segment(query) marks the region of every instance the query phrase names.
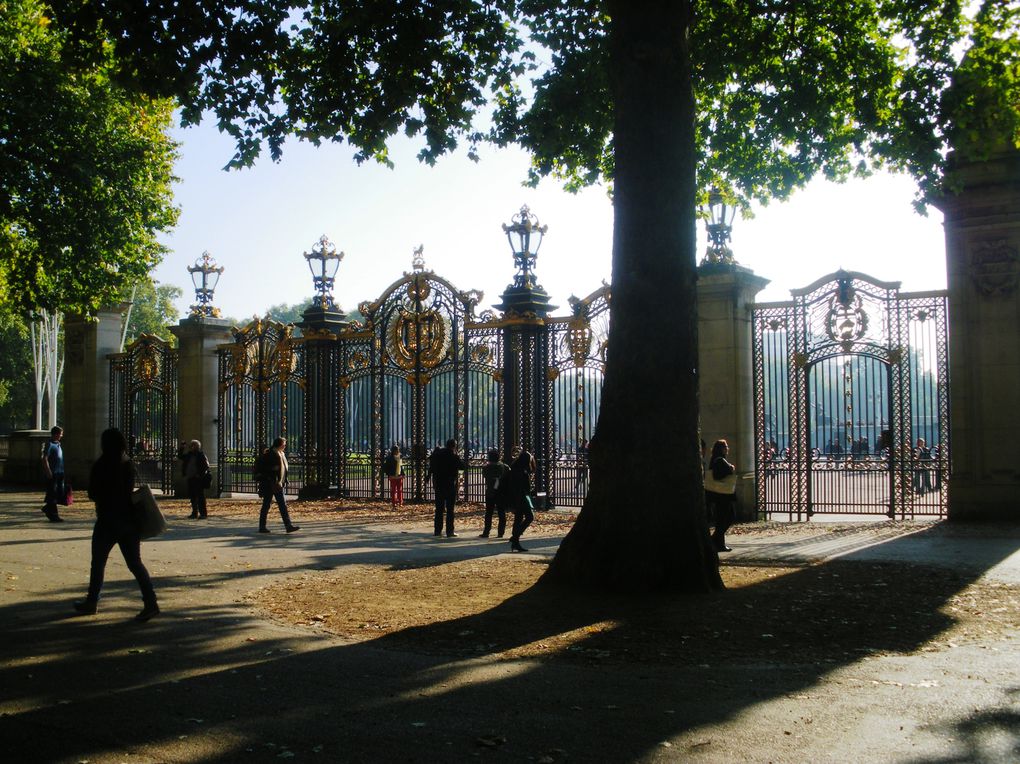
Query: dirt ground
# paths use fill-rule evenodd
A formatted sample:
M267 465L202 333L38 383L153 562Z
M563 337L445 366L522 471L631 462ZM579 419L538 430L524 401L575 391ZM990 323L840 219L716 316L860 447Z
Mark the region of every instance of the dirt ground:
M277 620L358 640L378 640L381 646L462 657L485 654L509 659L524 656L591 663L622 662L650 663L684 661L698 664L842 661L853 655L920 652L971 643L1013 642L1020 627L1020 587L998 582L975 582L965 575L918 565L830 561L825 564L782 567L721 563L726 593L693 597L586 595L537 582L548 562L544 560L499 556L421 567L356 566L337 571L305 573L252 594L250 604ZM295 517L323 516L430 526L431 508L422 505L393 509L383 504L337 505L326 502L297 502ZM860 525L760 523L733 528L734 537L749 533L795 537L822 532L835 535L858 532ZM534 532L566 531L574 519L572 513L538 513ZM480 508L469 505L458 509L458 531L465 536L481 527ZM926 533L981 535L981 528L923 524ZM911 634L939 634L935 641L918 644Z

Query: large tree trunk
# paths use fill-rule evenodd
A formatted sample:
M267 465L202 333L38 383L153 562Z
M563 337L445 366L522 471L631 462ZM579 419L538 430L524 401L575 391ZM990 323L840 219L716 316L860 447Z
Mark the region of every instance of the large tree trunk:
M547 574L547 579L625 590L705 591L722 588L717 555L710 542L704 509L698 422L694 104L687 34L691 0L611 0L611 63L615 92L615 149L612 308L607 364L599 420L590 448L591 488L575 525L564 540Z

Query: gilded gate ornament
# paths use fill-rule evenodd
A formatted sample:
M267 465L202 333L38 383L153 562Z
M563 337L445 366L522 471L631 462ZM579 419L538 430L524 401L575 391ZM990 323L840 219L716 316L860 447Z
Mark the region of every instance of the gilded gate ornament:
M419 365L427 369L433 368L441 363L447 355L451 341L451 331L449 319L432 308L416 313L401 307L397 316L391 321L387 335L387 351L393 363L403 369L412 369Z
M160 373L159 354L157 349L154 345L148 344L141 348L138 356L135 362L135 374L140 383L146 386L151 386L158 378Z
M828 336L832 341L840 343L844 350L849 351L854 342L861 340L867 333L869 318L864 309L862 298L854 289L849 279L839 279L836 293L830 300L826 323L826 329Z
M590 353L592 344L592 332L588 322L584 317L579 317L570 322L565 338L566 349L576 368L583 368Z

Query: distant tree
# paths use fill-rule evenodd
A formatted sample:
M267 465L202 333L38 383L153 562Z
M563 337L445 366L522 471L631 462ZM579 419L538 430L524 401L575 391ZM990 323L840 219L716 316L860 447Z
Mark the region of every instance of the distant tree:
M178 214L172 203L171 180L176 147L166 133L172 114L171 102L129 92L110 82L114 62L110 45L98 48L89 64L71 57L66 35L47 15L48 6L40 0L6 0L0 4L0 300L17 310L41 309L91 312L117 295L126 282L146 275L164 253L155 236L173 226Z
M18 429L32 428L34 407L36 402L33 378L33 359L27 322L16 314L0 309L0 433L5 433Z
M312 299L310 298L302 302L291 304L287 304L283 303L270 306L265 313L275 320L285 324L290 323L298 324L301 321L303 312L312 306Z
M566 581L624 589L710 590L722 585L705 526L698 424L698 381L696 229L698 203L713 184L740 200L783 198L818 174L837 179L884 165L911 170L925 193L940 188L952 131L974 119L947 95L957 65L956 48L979 47L957 0L748 0L741 2L678 0L468 0L343 2L244 0L209 0L197 13L183 14L174 0L155 0L141 8L131 0L81 0L68 20L80 41L115 39L117 54L132 63L122 74L138 86L182 99L185 121L197 121L207 109L236 141L235 167L251 164L265 145L277 159L289 134L314 142L348 140L358 158L388 162L387 139L400 132L424 141L419 157L430 164L465 141L471 154L479 143L520 144L533 153L533 181L552 174L574 188L606 179L614 193L613 304L601 414L590 448L591 487L577 522L559 549L549 575ZM995 61L977 67L980 77L1000 78L1007 108L1013 108L1016 50L1008 43L984 46ZM1015 38L1016 3L984 0L976 27L996 40ZM993 123L1002 102L993 97L979 103Z
M176 344L176 339L168 330L168 326L176 323L179 317L179 313L174 302L183 295L183 289L175 285L161 284L146 277L138 282L124 294L124 298L132 302L124 333L124 346L143 333L154 335Z

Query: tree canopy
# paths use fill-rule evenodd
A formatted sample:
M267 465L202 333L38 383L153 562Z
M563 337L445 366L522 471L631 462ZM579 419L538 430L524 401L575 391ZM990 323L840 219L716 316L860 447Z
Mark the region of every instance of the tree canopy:
M519 143L533 154L531 181L553 175L572 188L606 179L614 189L613 304L601 414L590 448L591 488L577 522L561 546L550 573L563 580L628 589L708 590L722 586L705 525L698 430L696 211L699 198L714 184L745 202L786 196L819 173L836 179L884 165L909 170L919 181L922 199L939 189L952 139L994 128L1016 143L1015 118L998 110L1016 108L1016 2L984 0L972 25L960 0L643 0L437 0L423 4L406 0L207 0L186 7L174 0L82 0L61 20L72 32L77 54L86 62L112 40L122 82L152 94L179 98L189 123L209 112L237 143L231 166L250 165L265 146L278 159L288 135L311 141L347 141L358 158L387 162L387 139L401 133L421 142L420 160L430 162L462 145ZM978 82L953 89L954 77L965 80L969 68ZM957 48L975 52L957 67ZM642 479L655 465L657 480Z
M179 314L175 301L183 295L183 288L170 284L160 284L147 276L140 280L123 294L123 299L133 302L125 332L125 345L131 342L143 333L154 335L169 341L172 345L176 345L176 337L166 329L178 320Z
M184 123L198 122L208 112L237 143L230 166L250 165L265 147L278 160L288 135L311 141L346 141L357 150L357 159L388 162L387 140L399 132L423 141L419 157L428 163L466 143L470 153L479 142L519 143L534 155L531 182L552 174L573 188L613 178L613 98L607 48L612 17L604 0L445 0L436 3L319 1L209 0L185 12L170 0L139 5L129 0L87 0L65 18L82 51L97 51L108 38L129 65L118 70L121 80L182 101ZM688 24L696 105L699 187L727 187L743 200L784 198L819 172L833 179L883 166L911 171L925 196L938 190L947 151L966 138L967 145L981 145L990 130L1020 141L1020 4L1013 0L816 0L693 2Z
M88 66L69 59L65 32L52 22L45 3L38 0L8 0L0 5L0 286L1 299L10 307L25 311L38 308L90 311L116 296L124 284L147 274L164 253L154 235L171 228L178 214L172 204L171 181L176 148L166 133L172 116L171 102L120 88L109 78L115 64L110 45L98 45Z

